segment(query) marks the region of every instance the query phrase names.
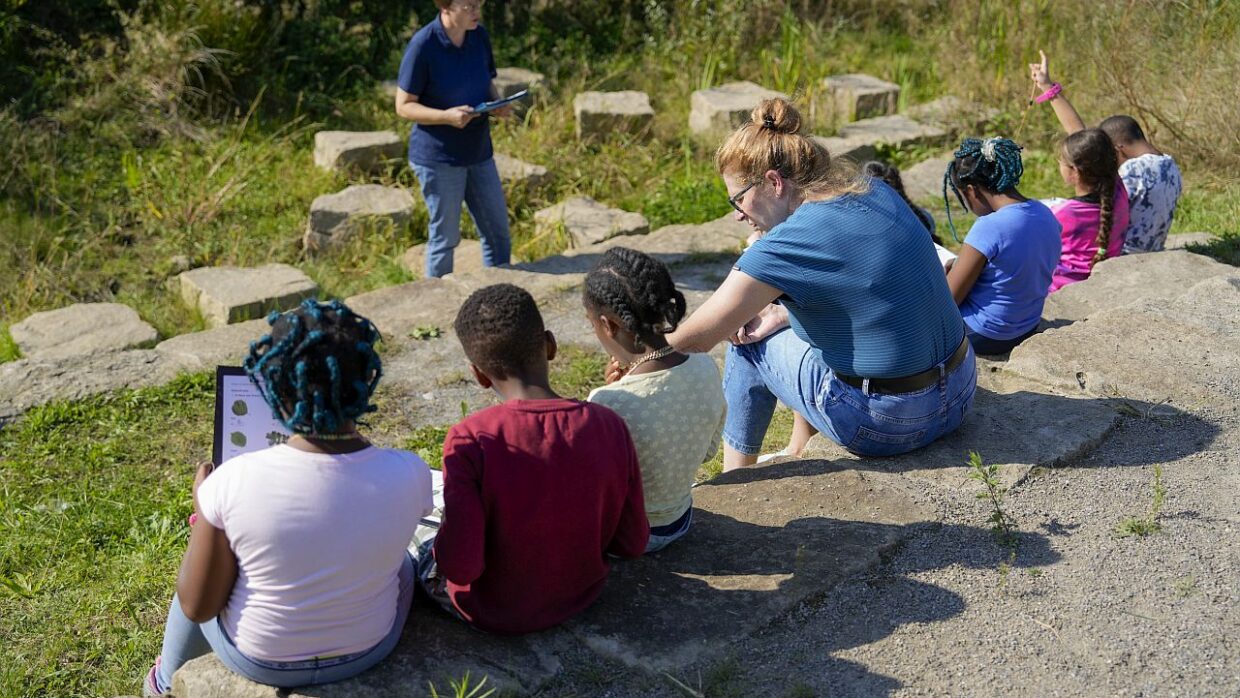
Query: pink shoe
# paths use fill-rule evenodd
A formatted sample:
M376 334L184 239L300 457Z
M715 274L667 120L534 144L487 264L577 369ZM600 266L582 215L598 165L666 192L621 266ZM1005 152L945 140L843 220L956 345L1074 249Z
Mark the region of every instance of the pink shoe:
M157 657L154 664L148 672L143 687L143 694L144 698L160 698L166 694L158 689L157 673L161 665L161 657Z

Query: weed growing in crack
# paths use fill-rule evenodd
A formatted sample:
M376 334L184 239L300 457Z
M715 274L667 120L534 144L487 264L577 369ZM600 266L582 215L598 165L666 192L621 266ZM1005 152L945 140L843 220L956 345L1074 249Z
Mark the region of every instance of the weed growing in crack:
M428 682L431 698L439 698L442 694L444 698L487 698L496 692L496 688L486 688L488 677L484 676L477 684L471 685L471 674L467 671L462 679L449 679L449 693L440 694L434 684Z
M977 494L977 498L988 501L992 509L988 520L1000 543L1014 551L1016 545L1015 526L1003 508L1003 504L1007 489L999 478L999 466L995 464L988 465L984 463L980 454L973 450L969 454L968 466L969 470L968 477L981 483L985 489Z
M1144 517L1126 517L1118 523L1113 533L1120 539L1136 535L1142 537L1161 531L1161 525L1157 519L1163 505L1167 491L1166 485L1163 481L1163 470L1161 464L1155 464L1154 469L1154 478L1152 484L1152 500L1148 514Z

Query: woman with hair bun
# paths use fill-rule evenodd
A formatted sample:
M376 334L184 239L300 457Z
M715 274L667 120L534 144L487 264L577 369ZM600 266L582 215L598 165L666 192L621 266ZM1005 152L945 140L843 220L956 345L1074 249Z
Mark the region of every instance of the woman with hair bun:
M744 252L717 291L667 339L681 352L704 352L730 337L723 385L728 407L723 436L726 470L753 465L778 400L789 406L812 427L856 454L870 456L896 455L917 449L956 429L971 406L977 380L974 355L933 246L925 244L926 229L902 198L886 184L863 176L801 133L801 115L788 101L769 98L754 109L750 122L737 129L720 148L715 159L738 219L765 233ZM795 434L789 451L796 455L808 434Z

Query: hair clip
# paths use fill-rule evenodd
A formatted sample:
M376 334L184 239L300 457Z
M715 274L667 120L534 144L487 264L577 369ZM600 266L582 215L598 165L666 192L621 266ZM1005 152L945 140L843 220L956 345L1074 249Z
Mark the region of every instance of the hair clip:
M763 128L774 129L775 125L775 119L771 116L766 116L763 120Z

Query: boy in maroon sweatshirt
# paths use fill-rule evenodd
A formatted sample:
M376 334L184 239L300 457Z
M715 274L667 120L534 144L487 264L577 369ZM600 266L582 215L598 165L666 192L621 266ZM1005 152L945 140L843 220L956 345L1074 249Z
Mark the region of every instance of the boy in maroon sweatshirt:
M479 629L506 634L533 632L559 624L588 607L599 596L609 570L608 556L639 557L646 547L648 533L638 460L626 426L620 416L600 405L559 397L548 385L548 361L555 357L556 345L529 293L511 284L498 284L475 291L463 304L455 321L455 330L478 384L495 390L506 402L471 415L450 429L443 450L444 507L442 524L434 543L433 565L424 554L418 569L425 589L443 605Z

